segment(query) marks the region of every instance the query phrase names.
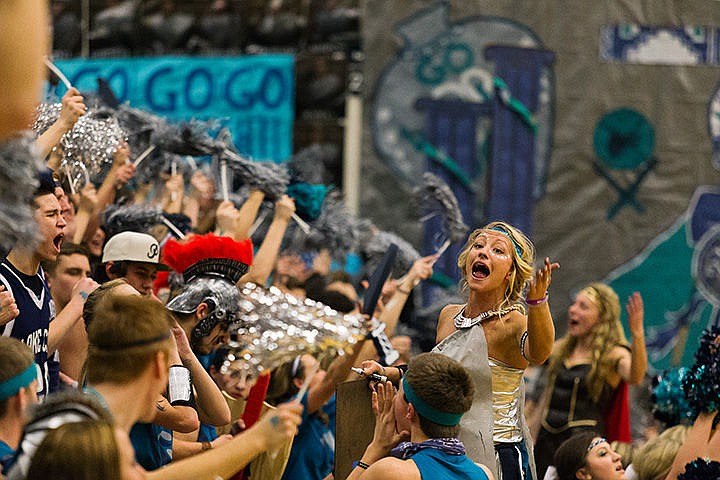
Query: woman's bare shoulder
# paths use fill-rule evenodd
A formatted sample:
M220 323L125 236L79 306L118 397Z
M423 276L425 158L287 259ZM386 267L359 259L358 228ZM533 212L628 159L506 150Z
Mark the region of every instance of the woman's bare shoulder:
M439 316L440 320L442 320L450 316L455 316L464 306L464 304L449 304L442 308Z

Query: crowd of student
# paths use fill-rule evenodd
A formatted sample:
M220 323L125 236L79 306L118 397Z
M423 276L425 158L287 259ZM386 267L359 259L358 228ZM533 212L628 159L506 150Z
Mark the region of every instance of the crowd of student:
M620 300L608 285L593 282L579 292L569 310L567 334L556 342L548 292L558 264L546 258L537 267L533 242L514 226L497 221L471 231L457 261L467 295L465 303L447 305L439 315L434 351L415 354L404 336L393 336L412 289L431 276L437 254L415 260L401 277L387 279L363 327L370 332L344 351L334 348L303 350L298 345L281 345L285 358L264 375L247 353L253 327L244 297L258 288L274 288L297 303L309 297L350 316L368 311L355 278L332 267L329 251L319 250L310 265L299 252L283 251L283 240L294 217L295 201L285 194L275 200L271 222L255 245L250 236L266 193L253 187L242 205L216 199L213 174L195 171L187 189L182 174L168 176L154 202L163 212L185 217L188 231L179 235L161 221L144 229L131 222L108 225L108 214L136 175L131 149L121 143L102 182L75 191L57 164L58 141L86 111L83 96L73 88L64 96L59 119L34 140L35 149L27 151L48 163L32 177L31 225L18 227L35 232L35 241L14 241L0 263L0 462L2 475L10 479L177 478L325 479L335 476L336 386L349 379L368 378L375 418L374 436L354 464L348 478L440 478L600 480L718 478L720 436L714 433L717 402L715 390L702 385L716 383L717 343L711 338L699 372L707 377L692 384L694 401L703 405L692 426L674 425L623 458L618 452L629 444L627 385L640 383L646 375L642 296L635 292L626 302L631 338L628 342L620 322ZM42 81L41 47L0 34L0 50L23 54L0 72L9 85L19 85L21 76L31 88ZM23 20L43 32L43 0L17 0L0 4L0 29ZM38 103L28 94L0 115L0 142L12 142ZM545 364L545 390L526 406L524 380L528 366Z

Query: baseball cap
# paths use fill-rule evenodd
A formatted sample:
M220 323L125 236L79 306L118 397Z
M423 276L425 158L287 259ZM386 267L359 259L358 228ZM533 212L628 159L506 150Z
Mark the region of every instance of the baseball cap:
M124 261L148 263L156 265L159 270L168 270L167 266L159 262L160 252L159 243L149 234L127 231L116 234L108 240L103 249L102 263Z

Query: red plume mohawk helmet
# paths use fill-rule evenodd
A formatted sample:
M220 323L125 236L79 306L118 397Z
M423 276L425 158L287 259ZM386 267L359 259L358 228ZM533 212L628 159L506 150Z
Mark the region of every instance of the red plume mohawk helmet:
M226 236L219 236L210 233L203 235L197 235L181 242L171 238L165 243L162 254L163 262L175 271L183 274L184 281L188 282L198 276L218 276L229 280L234 284L245 274L252 263L253 255L253 247L250 239L236 241Z

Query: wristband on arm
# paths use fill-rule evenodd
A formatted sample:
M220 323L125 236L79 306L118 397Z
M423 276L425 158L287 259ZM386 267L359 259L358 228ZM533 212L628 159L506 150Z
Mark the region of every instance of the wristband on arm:
M190 371L185 367L181 365L173 365L169 367L168 382L168 394L170 404L174 406L192 406L192 385Z

